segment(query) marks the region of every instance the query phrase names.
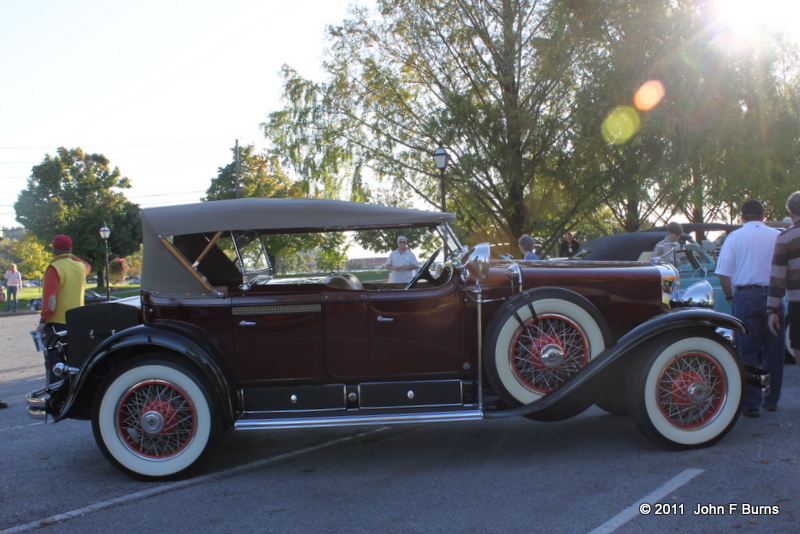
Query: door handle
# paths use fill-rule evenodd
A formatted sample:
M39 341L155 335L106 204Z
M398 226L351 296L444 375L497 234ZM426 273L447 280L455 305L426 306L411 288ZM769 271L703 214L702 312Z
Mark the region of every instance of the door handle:
M240 320L239 326L255 326L256 324L256 322L243 320L241 322Z
M393 322L394 319L390 317L388 317L378 316L377 319L378 322Z

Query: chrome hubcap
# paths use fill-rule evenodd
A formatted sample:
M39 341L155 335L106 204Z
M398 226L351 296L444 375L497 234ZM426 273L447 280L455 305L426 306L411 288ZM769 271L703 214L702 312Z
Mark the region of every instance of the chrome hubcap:
M141 416L141 424L142 430L148 434L153 435L160 433L164 428L165 424L164 419L162 414L156 411L148 411Z
M562 347L556 344L549 344L541 349L541 362L548 368L553 369L561 366L565 358L565 353Z

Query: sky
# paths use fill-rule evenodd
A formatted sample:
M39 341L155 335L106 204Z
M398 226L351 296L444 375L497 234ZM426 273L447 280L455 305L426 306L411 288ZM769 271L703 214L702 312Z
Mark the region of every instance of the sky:
M281 65L288 64L306 78L324 81L321 64L326 45L325 27L342 23L353 0L140 0L127 2L108 0L0 0L0 227L17 227L13 205L31 174L31 169L62 146L105 155L131 182L133 188L123 191L128 199L144 208L199 201L222 166L232 162L234 144L266 146L260 126L269 112L281 109Z
M124 191L127 198L145 208L199 201L222 166L231 162L236 139L242 145L254 144L260 152L267 145L259 126L271 111L282 109L280 67L286 63L306 78L324 81L320 66L327 43L325 25L338 25L345 19L350 0L0 0L0 227L17 227L13 206L31 174L31 169L62 146L105 155L132 182L132 188ZM715 15L731 27L736 41L743 42L763 24L782 25L797 33L798 0L760 0L755 11L752 0L712 0ZM357 0L358 5L373 5L374 0Z

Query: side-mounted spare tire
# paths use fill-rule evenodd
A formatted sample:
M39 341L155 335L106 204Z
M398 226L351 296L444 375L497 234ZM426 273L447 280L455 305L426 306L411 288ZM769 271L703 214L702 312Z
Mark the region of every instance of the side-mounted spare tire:
M612 341L611 332L604 318L593 304L579 294L561 288L540 288L523 292L506 302L496 313L487 327L484 343L483 354L487 378L492 388L501 400L509 406L514 407L539 400L577 375L586 364L602 352ZM593 404L594 398L590 387L562 402L528 416L532 419L550 421L565 419L580 413Z

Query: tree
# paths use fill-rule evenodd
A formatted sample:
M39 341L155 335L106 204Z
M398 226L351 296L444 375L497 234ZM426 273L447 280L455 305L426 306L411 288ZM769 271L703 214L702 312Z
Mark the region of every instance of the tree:
M33 167L26 189L21 192L14 206L17 216L16 220L41 241L48 244L56 234L67 234L73 239L73 252L86 261L98 272L99 286L103 278L102 273L105 268L105 246L98 232L105 223L112 230L108 245L112 255L125 256L138 250L142 240L139 206L126 199L122 192L114 190L130 188L129 179L122 176L118 168L110 169L108 159L100 154L85 154L80 148L68 149L58 148L58 155L54 157L47 155L42 163Z
M325 65L331 79L326 84L311 84L286 67L284 91L288 107L271 115L264 127L266 134L287 163L309 182L336 185L348 168L358 187L362 170L368 167L375 176L391 178L396 186L413 192L432 207L439 207L439 174L429 154L440 143L450 147L459 163L447 171L448 206L458 213L466 232L506 240L549 224L548 219L591 206L585 197L558 197L550 193L564 176L567 129L572 122L570 105L575 84L574 58L589 49L592 35L602 29L602 19L576 4L574 12L563 2L540 2L524 0L456 0L452 2L379 0L377 16L365 10L354 10L352 19L332 31L332 55Z
M652 220L682 213L694 222L718 216L727 204L747 191L768 190L773 180L786 179L785 167L794 157L796 143L776 141L777 133L794 134L797 113L784 114L796 100L782 96L792 85L775 83L775 66L790 59L785 47L737 57L721 47L716 30L702 23L702 1L642 0L377 0L377 12L356 8L342 25L330 29L331 47L325 66L329 78L322 84L303 79L289 67L283 68L285 108L270 115L263 128L281 162L298 172L305 190L333 190L350 181L353 200L365 199L364 175L370 174L438 209L439 174L429 154L441 142L456 156L456 164L446 171L448 207L459 215L460 232L472 239L512 242L522 233L549 235L551 244L565 231L582 224L594 228L603 227L608 210L622 228L633 231ZM636 90L649 80L661 80L667 92L656 108L634 110L632 102ZM601 135L617 109L633 109L631 134L613 141ZM747 148L743 140L758 140Z
M294 183L281 168L277 157L254 153L254 145L239 148L239 198L255 197L262 198L294 198L302 196L301 187ZM268 251L270 262L273 268L285 269L278 265L278 258L284 258L300 251L311 250L322 244L321 238L315 234L297 234L264 236L263 240ZM233 161L224 167L220 167L216 178L212 179L211 185L207 191L204 201L212 201L236 198L236 148L233 148Z
M51 255L43 243L30 232L26 232L21 240L15 243L14 252L19 258L18 269L24 278L33 279L41 279L51 259Z
M237 186L238 184L238 198L256 197L261 198L290 198L299 196L297 189L288 176L281 168L277 157L254 153L254 145L239 146L239 179L237 185L236 165L236 148L231 149L234 154L233 161L224 167L219 168L217 177L213 178L203 200L207 201L237 198Z

